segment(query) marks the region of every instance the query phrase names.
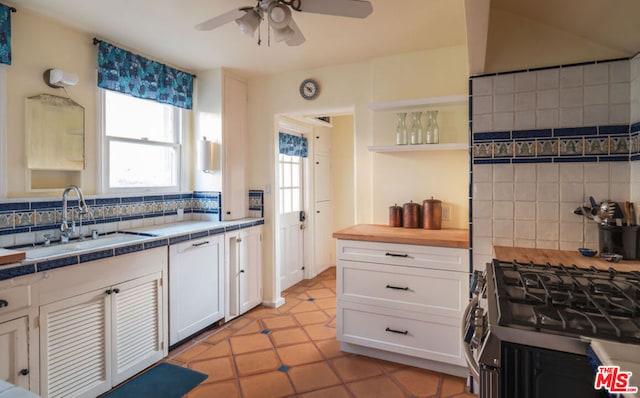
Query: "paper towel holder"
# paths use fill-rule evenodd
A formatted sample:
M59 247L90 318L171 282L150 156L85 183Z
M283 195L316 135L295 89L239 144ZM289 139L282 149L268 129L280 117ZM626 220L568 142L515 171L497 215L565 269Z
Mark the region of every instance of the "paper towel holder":
M205 136L199 144L199 169L206 173L210 173L214 172L218 169L217 146L215 142L207 140Z

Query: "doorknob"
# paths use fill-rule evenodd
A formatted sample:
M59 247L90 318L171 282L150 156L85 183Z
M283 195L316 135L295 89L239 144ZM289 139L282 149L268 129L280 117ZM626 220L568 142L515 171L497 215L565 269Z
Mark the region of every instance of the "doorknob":
M303 223L301 223L299 228L301 229L299 230L302 230L306 229L306 225Z

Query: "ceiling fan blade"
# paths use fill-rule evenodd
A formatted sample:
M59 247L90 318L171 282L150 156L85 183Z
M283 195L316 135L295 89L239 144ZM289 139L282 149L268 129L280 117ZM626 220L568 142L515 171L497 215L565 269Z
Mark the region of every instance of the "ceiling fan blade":
M300 29L293 19L291 19L289 26L294 32L293 36L286 40L287 45L290 46L296 46L300 45L305 42L305 38Z
M356 18L365 18L372 13L373 9L371 4L369 1L359 0L300 0L301 4L301 11L306 12Z
M246 11L239 9L235 9L223 14L222 14L210 19L203 22L195 26L195 29L200 30L206 31L214 29L227 23L232 21L245 15Z

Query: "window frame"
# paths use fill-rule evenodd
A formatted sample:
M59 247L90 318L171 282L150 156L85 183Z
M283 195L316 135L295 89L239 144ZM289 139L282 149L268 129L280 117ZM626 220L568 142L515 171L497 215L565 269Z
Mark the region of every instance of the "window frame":
M109 90L98 88L97 127L99 134L98 147L99 169L98 174L99 188L102 193L131 193L135 192L146 193L157 193L180 192L185 190L184 184L188 179L186 174L188 169L186 152L185 137L189 127L188 115L184 109L170 105L174 112L174 121L175 142L168 142L111 136L106 135L106 95ZM173 149L176 157L176 168L174 171L176 181L175 185L147 187L111 187L110 182L110 169L109 165L110 155L110 142L132 143L142 145L156 146ZM138 99L142 101L150 101L145 99Z

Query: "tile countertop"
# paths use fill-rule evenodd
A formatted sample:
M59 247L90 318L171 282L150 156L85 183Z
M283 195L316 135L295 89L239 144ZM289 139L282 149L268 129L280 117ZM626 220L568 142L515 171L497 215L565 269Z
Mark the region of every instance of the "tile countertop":
M333 233L333 237L337 239L369 241L405 244L410 244L456 248L469 248L469 231L465 229L450 229L430 230L418 228L413 228L391 227L385 225L369 224L360 224L342 229Z
M81 243L73 241L67 245L53 245L48 247L54 248L61 247L70 249L58 251L53 250L50 255L30 259L28 255L30 249L40 250L44 246L37 246L19 249L27 253L27 258L21 261L0 266L0 281L62 267L74 265L102 258L113 257L137 251L145 250L189 240L264 224L264 220L260 218L247 218L231 221L186 221L168 224L162 224L117 231L124 234L141 235L136 239L131 239L117 243L104 239L105 244L100 246L100 239L93 241L88 239ZM87 248L78 249L73 247L84 244L84 242L96 243Z
M612 268L622 272L640 271L640 261L635 260L631 261L627 260L622 260L617 263L612 263L608 262L597 255L593 257L587 257L583 256L577 251L571 251L547 249L528 248L501 246L493 246L494 258L503 261L532 262L538 264L544 264L548 263L553 265L562 264L566 266L573 265L582 268L588 268L592 266L598 269L606 270Z

